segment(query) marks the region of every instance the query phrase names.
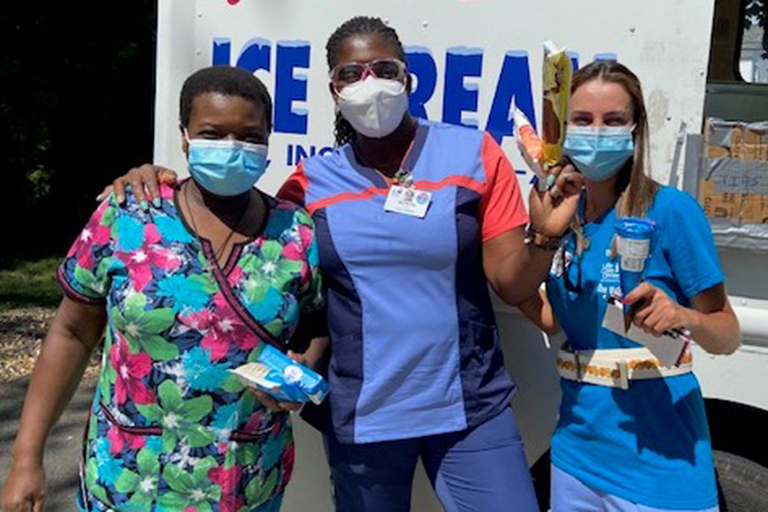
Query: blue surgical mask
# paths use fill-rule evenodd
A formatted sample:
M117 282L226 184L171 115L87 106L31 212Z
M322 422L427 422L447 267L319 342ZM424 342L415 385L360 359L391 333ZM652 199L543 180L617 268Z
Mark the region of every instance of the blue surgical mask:
M607 127L608 126L590 127L568 126L563 149L564 154L569 158L580 172L588 179L595 182L605 181L616 175L634 154L633 130L634 126Z
M237 196L250 190L265 172L267 164L267 146L234 140L227 140L189 139L188 134L184 133L189 144L188 161L190 174L197 184L212 194L220 196Z

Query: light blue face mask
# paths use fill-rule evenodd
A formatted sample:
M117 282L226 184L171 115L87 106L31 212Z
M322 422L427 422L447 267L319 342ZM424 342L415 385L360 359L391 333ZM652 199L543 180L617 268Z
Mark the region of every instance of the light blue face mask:
M188 161L190 174L197 184L212 194L220 196L237 196L250 190L266 171L268 146L233 140L223 140L189 139L188 134L184 133L189 144Z
M624 165L634 154L633 134L634 126L606 127L608 126L588 127L568 126L563 149L564 154L570 159L581 173L588 179L595 182L605 181L616 175Z

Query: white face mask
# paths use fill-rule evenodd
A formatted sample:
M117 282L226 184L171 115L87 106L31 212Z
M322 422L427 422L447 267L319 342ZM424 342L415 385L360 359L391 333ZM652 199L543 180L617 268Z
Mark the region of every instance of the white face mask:
M368 78L345 87L338 93L337 106L342 115L358 133L370 138L382 138L392 133L400 125L408 108L408 96L405 85L401 81L384 79L369 76Z

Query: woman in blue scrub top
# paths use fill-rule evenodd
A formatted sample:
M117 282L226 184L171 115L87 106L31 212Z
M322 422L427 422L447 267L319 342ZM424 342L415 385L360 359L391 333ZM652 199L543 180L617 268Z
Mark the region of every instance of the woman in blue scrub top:
M610 296L620 289L619 267L613 249L615 219L623 217L646 217L658 225L657 243L646 266L645 281L624 298L636 310L634 325L657 338L669 331L687 329L698 345L711 354L727 354L736 350L740 341L739 325L727 298L722 273L708 223L698 203L690 195L659 184L647 176L648 125L640 83L632 72L619 63L595 62L575 73L565 147L565 153L585 179L582 199L577 211L584 238L571 234L565 237L554 259L544 292L523 304L522 311L550 335L563 329L568 342L558 358L562 395L559 421L552 439L552 512L596 511L717 510L718 499L711 447L703 399L696 377L690 371L690 350L681 351L680 366L661 370L642 346L601 326Z
M575 211L579 196L567 193L565 199L540 198L526 245L527 216L512 165L492 137L481 131L413 118L407 111L411 81L403 48L395 31L377 18L357 17L341 25L328 40L329 89L337 108L336 147L332 153L303 160L278 195L306 206L317 226L321 267L327 288L328 320L332 348L328 373L330 417L324 426L337 510L345 512L404 512L410 508L412 482L417 461L421 460L446 512L538 511L520 436L509 404L515 388L505 369L488 288L489 283L506 302L515 305L535 293L551 264L550 239L562 235ZM127 176L136 194L156 188L155 169L147 165ZM261 395L264 402L274 408L288 408ZM122 180L117 180L116 194L120 195Z

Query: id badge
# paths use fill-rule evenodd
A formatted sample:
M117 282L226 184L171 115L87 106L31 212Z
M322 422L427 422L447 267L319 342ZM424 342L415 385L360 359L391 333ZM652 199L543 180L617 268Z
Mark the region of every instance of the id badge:
M396 185L391 187L384 206L384 210L401 214L420 218L424 218L431 202L432 193L411 188Z

